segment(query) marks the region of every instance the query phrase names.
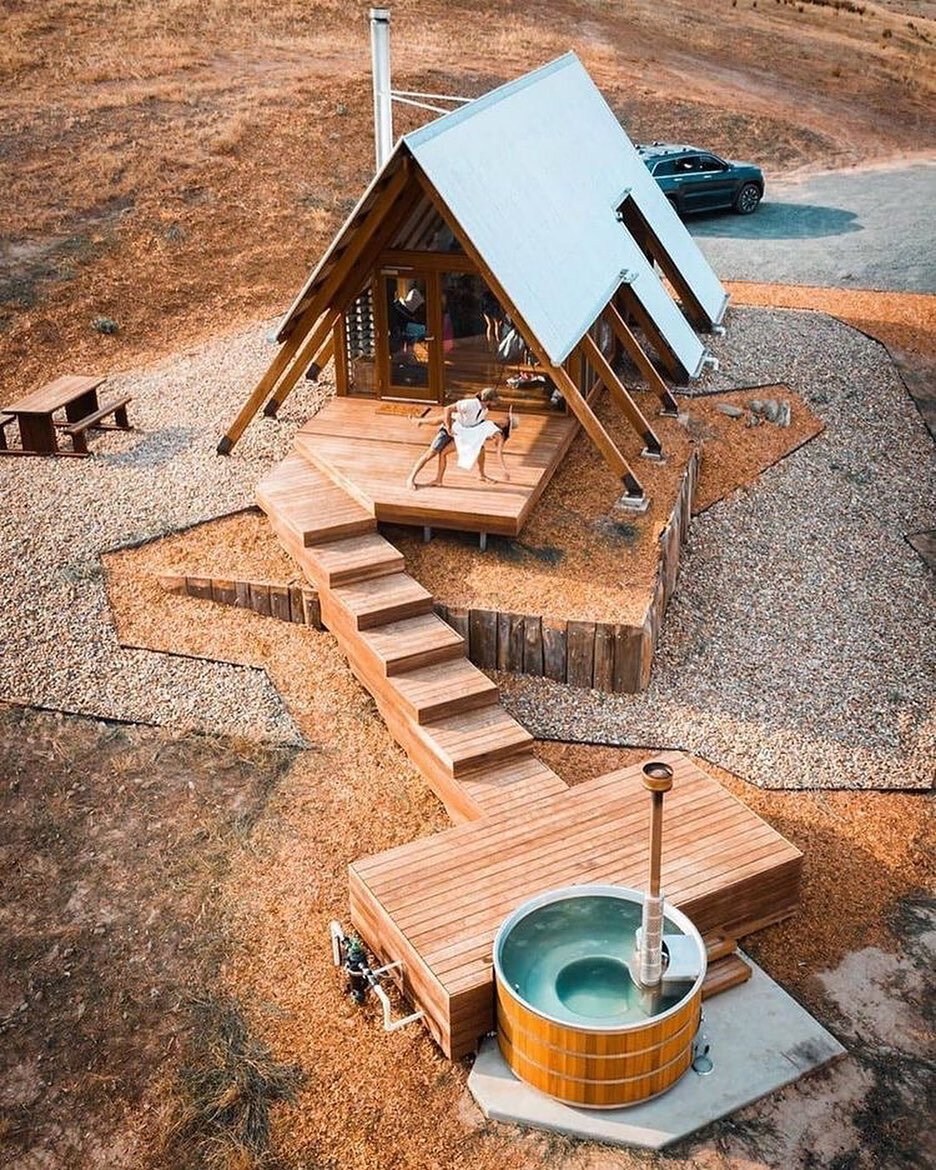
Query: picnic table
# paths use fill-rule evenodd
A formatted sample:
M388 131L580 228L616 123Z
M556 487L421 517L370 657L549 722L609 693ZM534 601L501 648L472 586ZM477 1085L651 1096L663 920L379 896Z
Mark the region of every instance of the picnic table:
M5 417L0 421L0 454L41 454L86 455L88 451L84 432L92 425L100 425L102 418L113 413L118 429L129 429L126 411L129 396L101 406L98 400L98 388L105 379L96 375L66 375L58 378L11 404L0 409ZM18 424L22 449L11 449L7 447L3 429L15 419ZM61 426L73 441L73 451L59 449L57 433ZM65 410L65 423L57 423L53 417L58 410Z

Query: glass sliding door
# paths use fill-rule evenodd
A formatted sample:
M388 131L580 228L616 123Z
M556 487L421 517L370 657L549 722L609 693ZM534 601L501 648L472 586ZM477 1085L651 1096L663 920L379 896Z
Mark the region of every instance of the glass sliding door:
M434 346L437 338L430 331L430 275L409 271L404 273L383 271L380 279L386 330L388 364L382 397L407 399L426 402L439 402L438 386L433 376Z

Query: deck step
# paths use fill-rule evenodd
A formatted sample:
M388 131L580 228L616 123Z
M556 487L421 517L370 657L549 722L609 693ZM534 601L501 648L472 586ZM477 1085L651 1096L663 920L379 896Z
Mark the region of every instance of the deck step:
M417 733L448 774L457 779L508 758L532 751L533 737L499 705L442 717L420 726Z
M733 955L738 947L735 939L720 933L710 933L702 937L706 947L707 961L710 967L723 958Z
M373 515L300 455L292 454L266 474L257 486L256 495L257 502L278 529L284 529L305 547L374 531L377 525Z
M737 954L724 957L709 965L702 986L702 995L703 999L716 995L747 982L751 978L752 972L751 967Z
M335 604L349 615L353 630L360 631L432 611L434 598L422 585L404 573L395 573L389 575L336 587L330 591L329 608ZM325 607L326 601L323 596L323 619L330 625Z
M514 818L520 805L525 812L537 800L543 797L554 796L567 791L568 785L547 765L532 755L522 755L489 766L465 776L461 783L468 796L484 818L490 821L501 817Z
M338 586L403 572L405 565L404 557L391 543L374 531L362 535L316 545L306 553L302 561L307 562L318 586L331 588Z
M419 724L426 724L435 719L499 703L499 689L485 674L464 657L445 663L423 667L396 676L391 682L401 709Z
M465 639L434 613L427 613L415 617L370 628L361 632L360 641L365 652L376 661L381 672L386 677L393 677L415 669L464 657L466 652Z

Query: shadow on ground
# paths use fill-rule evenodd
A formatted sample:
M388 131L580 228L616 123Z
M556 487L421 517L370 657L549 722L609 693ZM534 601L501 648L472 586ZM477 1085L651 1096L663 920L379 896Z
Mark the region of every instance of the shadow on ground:
M705 213L689 218L687 225L692 236L748 240L780 240L830 237L847 235L862 231L863 226L856 213L835 207L767 201L753 215L741 216L730 213Z

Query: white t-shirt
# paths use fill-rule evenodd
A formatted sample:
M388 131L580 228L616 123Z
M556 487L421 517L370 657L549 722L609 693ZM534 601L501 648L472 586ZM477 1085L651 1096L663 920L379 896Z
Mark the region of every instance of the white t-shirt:
M483 403L476 397L459 400L454 404L453 419L453 424L458 424L463 427L472 427L483 421L487 412Z

